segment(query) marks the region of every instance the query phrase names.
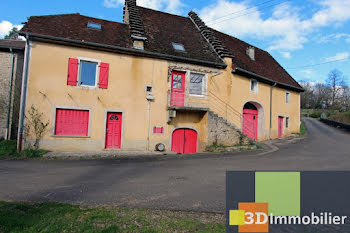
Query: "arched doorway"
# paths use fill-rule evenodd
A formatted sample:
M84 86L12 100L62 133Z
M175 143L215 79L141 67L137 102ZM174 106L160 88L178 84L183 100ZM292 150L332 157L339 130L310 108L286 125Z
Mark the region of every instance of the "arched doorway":
M197 151L197 133L195 130L186 128L179 128L174 131L172 135L172 151L178 153L196 153Z
M242 129L243 133L249 137L254 140L257 140L258 132L258 110L255 105L249 102L245 104L243 108L243 118Z

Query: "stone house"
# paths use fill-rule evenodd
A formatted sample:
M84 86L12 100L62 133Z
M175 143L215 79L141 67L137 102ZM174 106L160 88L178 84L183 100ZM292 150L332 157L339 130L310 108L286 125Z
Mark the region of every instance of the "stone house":
M21 91L24 54L25 42L17 40L5 40L1 39L0 42L0 140L4 139L8 140L17 138L18 123Z
M27 38L27 55L25 61L29 73L24 76L23 83L26 87L23 94L23 112L34 105L50 123L50 128L41 141L41 147L50 150L75 151L125 150L163 150L184 153L203 151L212 144L233 145L242 143L242 135L246 135L252 139L259 141L286 136L299 132L300 122L300 94L303 90L299 85L279 64L269 53L233 37L207 27L195 12L190 12L187 18L137 6L136 0L126 0L123 23L104 20L76 14L37 16L30 17L20 33ZM28 135L27 140L33 140L33 136Z

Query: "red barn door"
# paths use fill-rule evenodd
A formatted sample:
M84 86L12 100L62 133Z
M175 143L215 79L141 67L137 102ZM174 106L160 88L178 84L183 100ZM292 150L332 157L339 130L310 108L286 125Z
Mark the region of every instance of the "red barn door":
M178 129L173 132L172 139L172 151L178 153L196 153L197 151L197 133L195 130L189 129Z
M106 148L109 149L120 149L121 147L121 139L122 119L122 113L108 113L107 115L106 134Z

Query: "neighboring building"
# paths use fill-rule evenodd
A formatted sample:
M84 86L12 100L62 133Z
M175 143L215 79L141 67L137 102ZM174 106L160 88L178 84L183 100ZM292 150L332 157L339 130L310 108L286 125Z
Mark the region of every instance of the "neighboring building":
M243 139L241 131L252 138L259 141L288 135L299 132L300 120L300 94L303 90L295 80L266 52L237 39L207 27L194 12L190 12L188 17L182 17L137 6L135 0L127 0L124 12L124 23L120 23L93 18L76 14L39 16L30 17L20 34L28 38L28 77L26 97L26 111L33 104L50 122L51 129L44 137L41 143L42 148L53 150L81 151L111 149L134 150L153 150L158 143L165 144L165 150L179 152L192 152L203 151L212 144L232 145L241 143Z
M18 123L21 91L23 66L24 54L25 42L18 40L5 40L1 39L0 42L0 140L5 139L13 139L17 138Z

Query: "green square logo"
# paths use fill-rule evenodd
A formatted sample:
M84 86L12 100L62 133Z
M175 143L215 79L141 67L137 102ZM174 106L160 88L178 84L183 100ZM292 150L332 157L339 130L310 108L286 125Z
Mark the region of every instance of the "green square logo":
M269 209L269 215L272 214L275 216L300 216L300 172L255 172L255 203L268 203Z

